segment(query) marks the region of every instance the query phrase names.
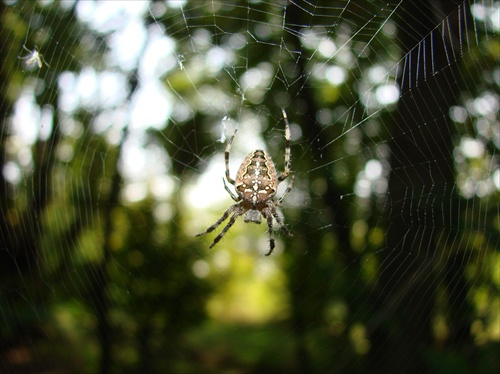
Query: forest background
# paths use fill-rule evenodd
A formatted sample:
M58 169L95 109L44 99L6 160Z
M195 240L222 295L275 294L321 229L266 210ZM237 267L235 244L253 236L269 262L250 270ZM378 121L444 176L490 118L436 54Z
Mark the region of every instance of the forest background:
M138 1L118 2L68 1L0 1L0 372L103 373L146 372L400 373L498 373L500 336L499 171L500 2L494 1L317 1ZM208 248L216 234L194 237L214 223L233 202L223 187L225 144L237 126L239 131L231 150L230 172L233 178L246 153L258 148L267 149L280 171L284 168L285 143L282 109L286 110L291 127L291 164L296 183L278 210L294 237L277 232L277 249L269 258L267 226L244 223L241 217L215 248ZM281 184L278 197L289 184Z

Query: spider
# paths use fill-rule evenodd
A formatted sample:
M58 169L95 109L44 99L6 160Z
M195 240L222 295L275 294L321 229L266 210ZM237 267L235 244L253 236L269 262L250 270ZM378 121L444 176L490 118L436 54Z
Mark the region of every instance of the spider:
M50 66L36 48L31 51L23 45L23 49L29 53L28 55L23 57L18 57L21 59L26 60L26 67L30 69L32 69L36 64L40 70L41 69L44 62L50 69Z
M244 215L244 222L261 223L261 214L267 221L268 233L270 240L270 248L266 256L270 255L275 247L275 242L273 228L273 216L286 235L293 236L277 213L277 207L291 190L294 179L294 174L288 187L278 200L273 199L277 191L278 185L290 175L290 158L291 154L290 147L290 130L285 109L281 109L285 123L285 164L283 173L277 176L275 166L269 154L262 150L255 150L246 157L239 168L235 179L230 178L229 165L229 157L231 146L237 132L237 128L229 140L225 150L225 176L228 182L233 185L237 192L237 196L231 191L223 177L224 188L236 203L229 207L217 221L204 232L195 236L201 236L213 231L230 216L228 223L216 237L210 247L211 248L219 242L234 223L239 216Z

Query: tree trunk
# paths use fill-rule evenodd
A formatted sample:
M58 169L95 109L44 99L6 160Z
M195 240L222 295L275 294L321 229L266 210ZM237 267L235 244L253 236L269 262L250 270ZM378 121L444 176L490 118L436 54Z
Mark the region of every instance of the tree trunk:
M391 169L386 217L388 222L387 246L383 254L381 271L376 298L376 320L371 329L371 349L369 361L375 372L421 373L428 372L421 353L433 343L432 320L437 283L433 263L435 259L438 241L443 239L444 222L450 222L451 204L454 198L454 168L453 161L452 124L448 117L449 108L457 103L459 90L456 59L459 28L457 11L464 12L465 6L458 8L454 1L439 1L403 2L399 10L398 24L403 53L408 53L402 61L400 82L401 96L390 141L391 157ZM440 14L452 14L444 21Z

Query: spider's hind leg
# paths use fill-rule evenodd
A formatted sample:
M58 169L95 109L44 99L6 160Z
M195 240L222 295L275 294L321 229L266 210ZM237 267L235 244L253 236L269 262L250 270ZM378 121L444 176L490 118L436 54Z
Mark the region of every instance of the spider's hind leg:
M284 109L282 109L282 113L285 123L285 165L284 170L277 178L279 182L285 180L288 176L290 172L291 164L291 157L290 140L291 136L289 123L288 122L287 115Z
M280 198L276 201L276 205L280 205L283 200L288 194L292 189L293 188L293 184L295 179L295 175L293 175L292 174L291 179L288 185L288 186Z
M230 195L233 200L238 202L238 197L234 195L234 194L229 188L224 177L222 178L224 185L225 189Z

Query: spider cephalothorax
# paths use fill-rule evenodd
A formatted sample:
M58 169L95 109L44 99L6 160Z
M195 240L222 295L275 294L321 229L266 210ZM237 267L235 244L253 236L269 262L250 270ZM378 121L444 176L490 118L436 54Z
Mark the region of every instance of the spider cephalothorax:
M238 216L244 215L244 222L261 223L261 216L266 218L270 240L270 251L265 255L270 255L274 249L275 245L274 234L272 225L274 217L283 231L290 236L292 235L277 212L277 208L284 198L290 192L293 181L293 176L289 186L278 200L273 199L277 191L278 185L290 175L290 132L286 112L282 110L285 123L285 170L277 177L275 166L269 154L262 150L255 150L246 157L240 166L235 179L231 178L229 174L229 157L231 146L237 130L233 134L229 140L225 152L225 161L226 169L225 174L227 181L235 187L237 196L231 191L223 178L225 189L236 203L227 209L218 221L217 221L204 232L196 236L204 235L214 230L231 215L229 221L222 231L216 236L210 247L211 248L220 240L234 223Z

